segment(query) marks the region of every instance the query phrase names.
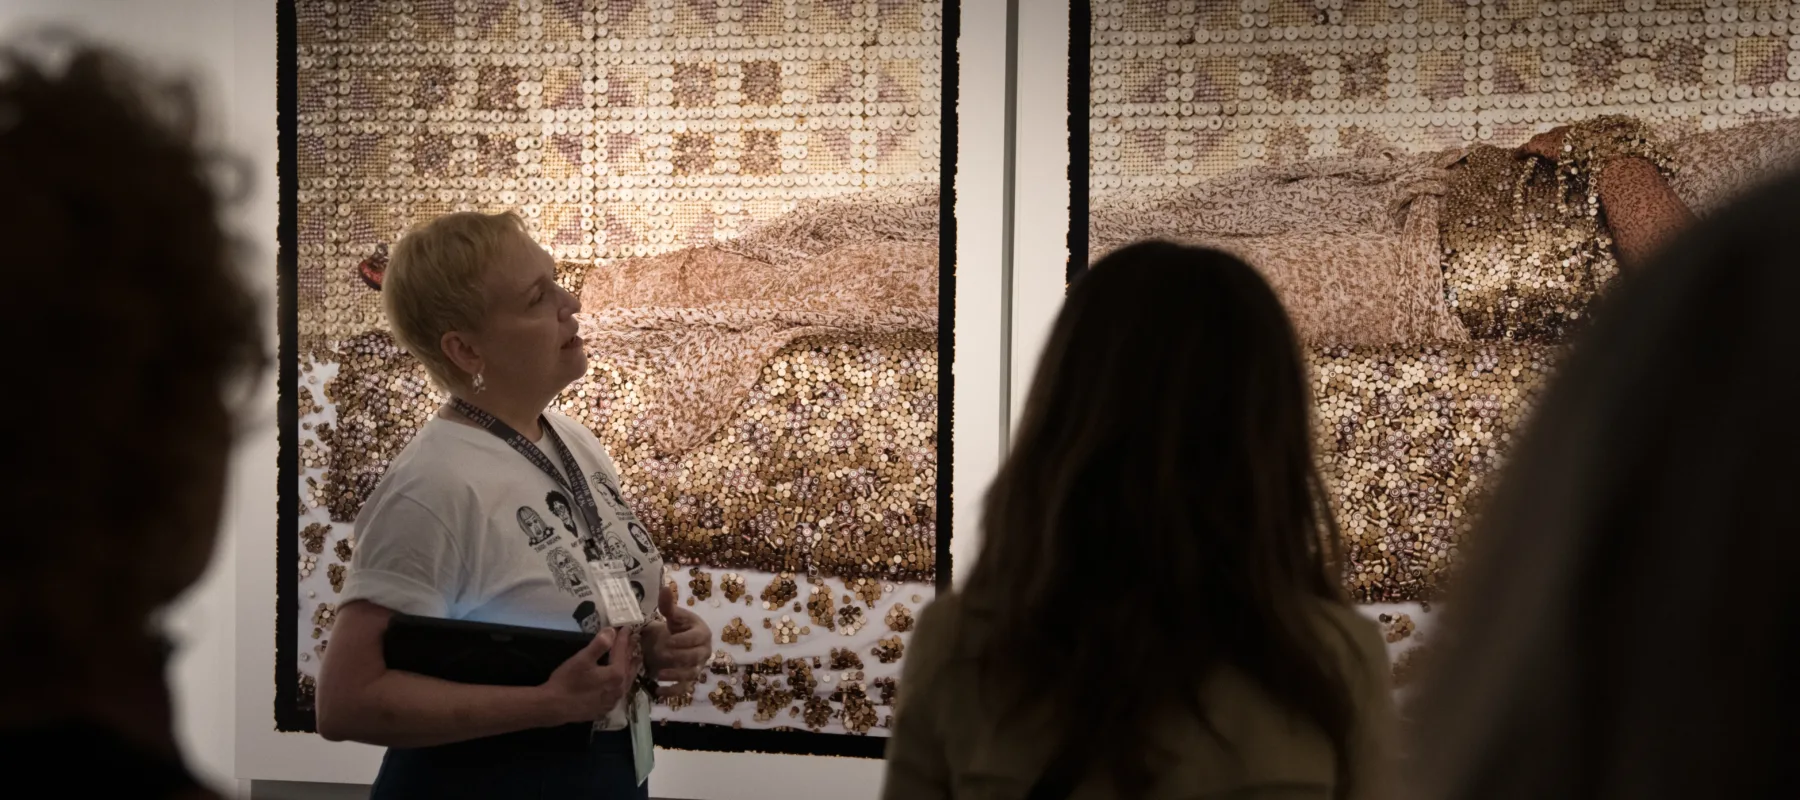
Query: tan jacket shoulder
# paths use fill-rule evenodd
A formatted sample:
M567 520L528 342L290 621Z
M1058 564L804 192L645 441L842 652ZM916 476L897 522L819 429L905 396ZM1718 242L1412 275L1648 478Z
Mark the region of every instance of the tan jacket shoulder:
M921 800L925 798L1014 798L1022 796L1046 765L1051 748L1032 719L997 720L981 699L973 652L987 622L957 594L946 593L922 613L909 647L902 675L883 793L884 800ZM1279 707L1258 685L1236 670L1225 669L1196 683L1213 726L1233 746L1226 748L1196 720L1171 720L1157 737L1183 754L1180 765L1164 778L1148 800L1170 800L1229 796L1237 800L1331 798L1338 756L1322 732ZM1340 656L1356 697L1358 717L1350 752L1355 800L1388 798L1393 739L1386 650L1377 626L1345 605L1323 604L1321 633ZM1113 797L1104 782L1090 781L1075 793L1076 800ZM1106 701L1097 689L1094 702ZM1152 679L1176 679L1165 674Z

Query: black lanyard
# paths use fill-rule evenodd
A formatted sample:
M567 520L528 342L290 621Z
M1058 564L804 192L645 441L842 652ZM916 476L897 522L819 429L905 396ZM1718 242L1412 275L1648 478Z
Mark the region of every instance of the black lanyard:
M588 525L588 533L599 545L608 558L623 560L623 551L605 534L597 505L579 465L566 445L546 418L539 416L540 427L557 451L568 477L553 464L542 450L523 435L492 415L459 398L454 398L451 405L455 410L506 443L572 495Z

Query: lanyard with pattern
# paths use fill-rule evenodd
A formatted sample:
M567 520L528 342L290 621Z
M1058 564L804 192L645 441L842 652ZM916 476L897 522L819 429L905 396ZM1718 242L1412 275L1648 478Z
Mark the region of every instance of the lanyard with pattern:
M572 495L588 526L588 534L598 545L607 560L593 565L609 625L635 624L644 620L642 610L625 576L626 554L621 543L603 533L604 529L596 501L573 454L546 418L539 417L540 426L555 448L563 464L563 470L558 470L543 451L522 434L491 414L459 398L454 398L451 406L459 413L506 443Z

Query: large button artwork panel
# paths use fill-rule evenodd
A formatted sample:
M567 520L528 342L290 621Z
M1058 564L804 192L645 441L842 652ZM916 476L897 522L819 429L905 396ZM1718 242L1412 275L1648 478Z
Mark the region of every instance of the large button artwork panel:
M1345 587L1376 616L1435 600L1449 583L1487 486L1504 463L1514 432L1615 267L1602 229L1585 203L1563 216L1559 186L1533 181L1556 170L1517 159L1512 151L1540 132L1613 115L1645 126L1676 193L1703 217L1748 184L1800 163L1800 6L1779 0L1584 0L1577 2L1390 0L1089 0L1076 24L1088 52L1088 151L1072 158L1086 161L1091 242L1101 249L1117 244L1122 232L1232 246L1283 285L1398 289L1443 276L1442 307L1414 306L1415 320L1371 317L1380 297L1287 296L1310 346L1322 467L1347 544ZM1370 342L1376 323L1417 334ZM1393 636L1418 642L1411 627L1388 625ZM1402 254L1386 261L1359 256L1385 248ZM1328 241L1375 243L1360 250L1322 245ZM1161 213L1168 224L1149 224L1145 209Z
M297 4L294 239L294 372L292 448L299 472L284 475L298 497L280 582L285 638L278 646L277 728L309 731L315 683L355 544L352 522L386 467L445 398L391 336L370 271L407 228L453 210L516 211L558 264L557 280L581 298L591 368L554 405L593 430L619 465L625 497L666 559L666 579L719 636L703 682L692 695L659 702L653 716L673 729L718 731L683 738L699 747L879 755L879 741L856 747L785 743L781 731L864 738L886 734L911 625L943 574L939 489L940 394L937 201L941 156L944 3L939 0L506 0L305 0Z

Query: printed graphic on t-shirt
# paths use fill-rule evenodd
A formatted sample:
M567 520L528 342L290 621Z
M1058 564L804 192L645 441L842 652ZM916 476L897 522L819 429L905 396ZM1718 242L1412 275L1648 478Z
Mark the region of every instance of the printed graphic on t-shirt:
M582 537L581 544L584 556L589 562L601 561L605 560L602 549L594 536Z
M634 580L630 582L637 600L640 604L643 602L645 595L645 588L641 582Z
M529 536L529 545L535 550L542 551L557 535L556 530L545 522L535 509L528 506L521 506L516 513L516 518L521 528Z
M592 482L599 491L598 497L606 502L613 510L617 518L623 521L628 532L640 555L647 558L653 556L657 552L647 531L637 520L634 513L624 501L621 491L602 470L592 474ZM639 559L626 550L619 555L625 560L630 571L636 571L640 564ZM609 537L613 535L610 528L606 533Z
M645 528L635 520L626 522L626 527L639 550L647 557L655 553L655 548Z
M581 545L584 556L589 562L601 562L613 560L622 560L625 568L629 572L639 571L642 563L628 551L615 545L611 548L606 548L595 537L589 536L581 538ZM609 557L607 549L618 551Z
M595 484L601 491L601 495L609 503L620 518L629 521L636 519L634 514L624 501L621 492L618 487L614 486L609 477L602 471L593 474L592 479Z
M577 606L572 616L577 622L583 632L589 634L597 634L600 627L600 618L596 604L588 599Z
M572 534L577 532L573 511L570 502L561 492L553 490L546 495L545 501L551 512L560 520L567 531Z
M621 554L623 558L625 568L628 573L639 573L642 568L641 561L626 549Z
M577 597L591 597L592 590L583 576L583 566L566 550L558 546L547 555L547 563L559 590Z

